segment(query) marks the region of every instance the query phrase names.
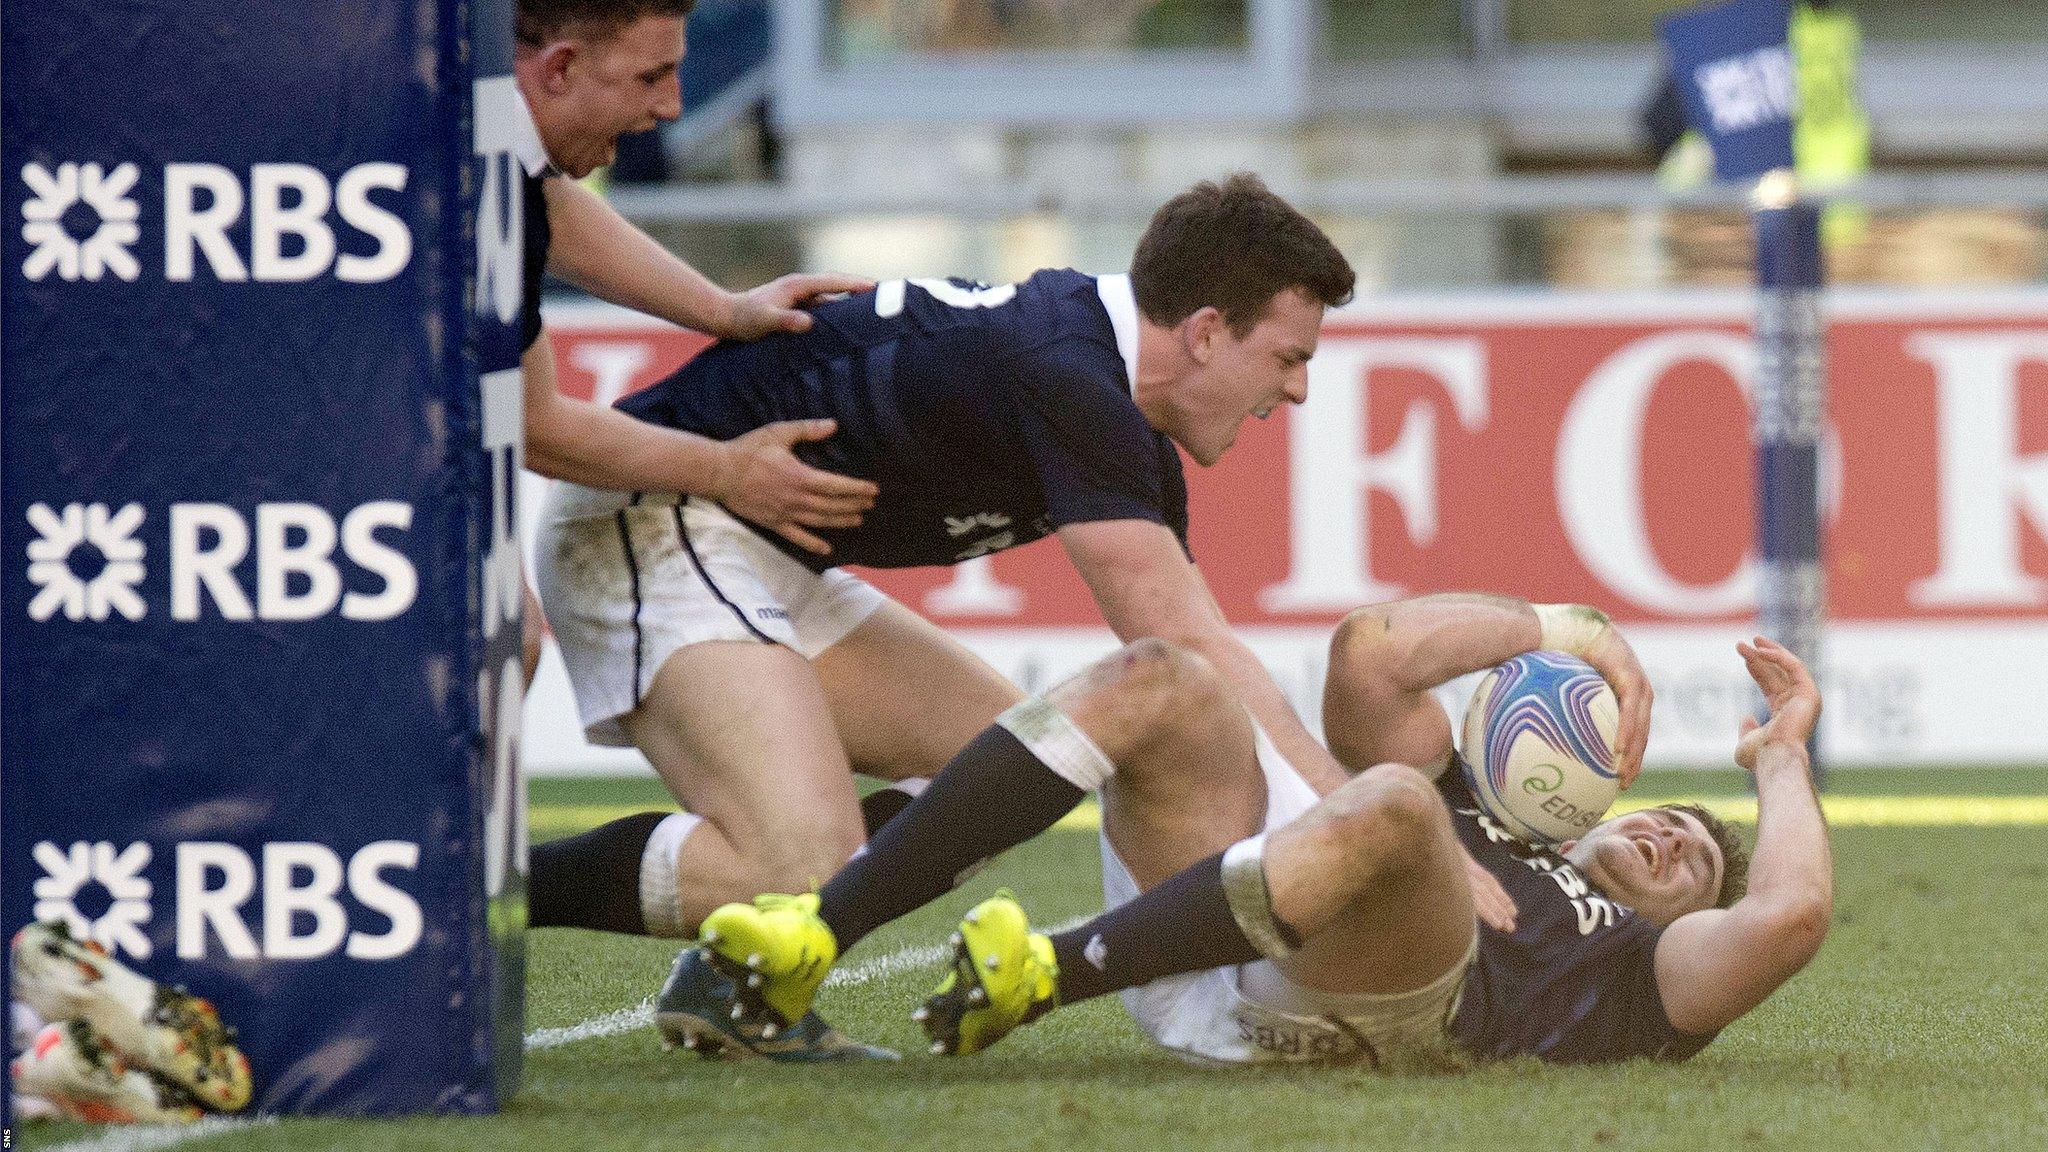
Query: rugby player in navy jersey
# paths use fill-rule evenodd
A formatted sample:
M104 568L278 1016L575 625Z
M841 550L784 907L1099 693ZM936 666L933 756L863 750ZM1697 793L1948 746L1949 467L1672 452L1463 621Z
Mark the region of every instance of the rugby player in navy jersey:
M839 434L797 450L816 466L878 484L878 499L859 527L820 529L832 556L809 554L712 502L555 487L537 550L537 580L591 739L643 750L687 812L638 816L535 849L531 885L533 923L689 936L709 909L765 891L800 889L838 870L865 838L851 771L888 779L930 776L1020 696L1016 688L938 629L836 565L948 565L1056 534L1119 638L1165 637L1212 663L1287 757L1337 772L1258 661L1233 635L1185 548L1187 512L1180 450L1206 466L1224 454L1246 419L1303 399L1324 309L1349 298L1354 273L1320 229L1251 176L1241 175L1180 194L1154 214L1126 276L1044 270L1020 284L989 288L952 281L896 281L816 308L810 331L712 347L661 384L620 402L629 415L721 439L776 420L834 418Z
M1755 777L1760 815L1753 859L1714 816L1692 805L1648 809L1610 819L1551 850L1520 842L1480 812L1454 764L1452 725L1433 688L1538 647L1574 652L1608 675L1634 675L1633 653L1596 611L1472 595L1442 595L1359 610L1344 621L1332 644L1324 726L1345 774L1326 781L1283 762L1208 661L1165 643L1138 643L1003 715L818 894L718 908L705 922L703 951L715 967L738 974L736 1024L712 1019L701 1001L672 1008L671 1029L714 1037L805 1010L832 956L881 924L944 892L952 869L1004 850L1048 827L1093 789L1102 793L1105 914L1053 937L1034 933L1007 892L978 905L959 926L951 973L918 1013L939 1052L973 1053L1049 1010L1116 990L1154 1041L1194 1060L1227 1063L1319 1061L1440 1066L1525 1055L1562 1063L1689 1058L1803 968L1818 951L1832 915L1830 850L1806 755L1821 703L1810 674L1788 650L1761 638L1737 648L1771 709L1767 723L1746 722L1734 758ZM1513 903L1505 924L1476 913L1467 855L1499 882Z
M515 120L497 130L516 142L525 248L522 318L525 466L544 476L600 487L703 493L806 548L825 549L809 529L854 524L873 498L873 484L812 469L790 454L792 445L832 434L830 421L812 420L755 428L724 442L627 418L606 407L560 395L539 307L541 276L549 271L601 299L730 341L807 329L812 321L798 306L822 294L865 289L871 280L828 274L792 274L744 293L724 290L623 219L602 197L575 182L610 162L618 137L680 116L679 69L685 50L685 24L695 0L520 0L513 67L518 98L495 110ZM540 651L540 612L529 596L526 608L526 672L530 681Z

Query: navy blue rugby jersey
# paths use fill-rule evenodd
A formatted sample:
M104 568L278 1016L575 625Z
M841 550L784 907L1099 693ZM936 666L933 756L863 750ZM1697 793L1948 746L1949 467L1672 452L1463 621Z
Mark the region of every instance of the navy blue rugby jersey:
M1552 849L1533 846L1514 837L1481 811L1456 764L1439 775L1438 786L1462 843L1475 860L1501 882L1518 907L1517 929L1508 935L1481 924L1478 956L1451 1027L1452 1036L1475 1056L1487 1059L1531 1055L1557 1063L1591 1063L1636 1058L1682 1061L1702 1050L1714 1037L1680 1032L1668 1021L1656 983L1653 956L1663 928L1598 892L1580 871Z
M550 252L551 236L544 182L560 175L549 158L522 93L505 113L511 119L506 128L518 166L520 206L523 246L520 333L522 353L532 347L542 331L541 290Z
M811 331L712 346L659 384L619 401L618 408L640 419L724 440L781 419L832 417L839 425L831 439L798 445L797 456L815 467L877 483L881 494L857 529L816 530L834 549L830 557L815 557L762 528L762 536L817 571L842 563L882 568L946 565L1031 542L1066 524L1136 518L1168 526L1186 546L1186 489L1178 453L1170 440L1148 424L1131 398L1130 367L1136 356L1137 316L1127 276L1093 277L1070 270L1044 270L1021 284L989 288L958 281L897 281L815 308Z
M531 349L542 331L541 290L549 255L551 233L547 211L544 181L552 175L544 172L522 172L520 193L523 203L523 273L521 324L521 350Z

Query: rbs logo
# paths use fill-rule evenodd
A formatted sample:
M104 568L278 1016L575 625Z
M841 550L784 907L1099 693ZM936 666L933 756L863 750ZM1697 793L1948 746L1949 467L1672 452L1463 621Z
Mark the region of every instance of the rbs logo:
M391 619L409 608L417 596L417 572L408 558L376 537L378 529L410 530L413 508L399 501L379 501L358 506L342 519L338 535L334 518L321 506L303 503L264 503L256 508L256 594L253 605L235 571L252 551L250 533L240 511L223 504L191 503L172 505L170 531L172 618L178 621L199 620L208 601L225 620L301 621L321 618L339 608L344 619L374 621ZM333 560L338 540L342 551L354 564L382 578L383 588L375 593L342 592L342 574Z
M410 262L414 240L404 219L372 197L381 193L386 203L404 192L410 175L406 166L388 162L360 163L332 179L319 169L299 163L258 163L243 174L212 162L168 163L163 172L164 277L171 282L190 282L205 274L220 282L303 283L330 274L347 283L379 283L396 277ZM30 194L24 199L22 237L33 246L21 269L28 280L41 281L54 271L62 280L138 279L142 271L132 248L142 237L141 208L133 192L140 174L135 163L122 163L109 172L99 164L62 163L52 169L30 162L20 172ZM248 240L241 248L230 234L246 223ZM87 214L97 220L74 225ZM89 227L82 239L73 230Z
M372 190L404 191L408 173L403 165L379 162L353 166L331 185L323 172L306 165L290 163L255 164L250 170L247 196L236 172L211 163L174 163L165 168L165 277L173 282L194 280L198 262L203 259L214 277L223 281L296 282L314 279L331 269L340 281L372 284L393 278L408 265L413 241L405 221L370 200ZM378 247L370 256L337 255L336 233L326 220L331 209L348 226L377 240ZM246 212L251 225L247 262L229 240L228 231ZM294 241L295 252L286 255L287 239Z
M338 612L349 621L383 621L409 610L418 596L418 574L410 558L378 533L404 533L411 529L414 510L408 503L388 500L364 503L337 519L321 505L296 502L268 502L255 507L254 527L240 510L225 504L192 502L169 507L170 610L173 621L197 621L211 614L230 621L307 621ZM39 589L27 605L31 620L47 621L60 612L71 621L104 621L114 614L138 622L149 613L142 591L149 548L134 535L146 519L142 505L131 503L111 512L104 504L69 504L60 513L39 502L26 511L37 538L27 546L29 580ZM376 578L381 584L346 590L337 550L352 568ZM253 554L254 596L242 573Z
M393 881L417 871L422 850L416 842L389 840L367 844L345 860L333 848L314 842L277 842L262 844L258 856L225 841L178 843L174 854L175 948L180 959L201 960L218 951L233 959L312 960L341 952L353 960L385 961L411 953L423 935L423 913L416 899ZM153 917L154 886L142 874L154 855L149 843L133 842L116 851L111 843L74 842L66 849L44 840L32 852L44 875L33 884L37 920L62 919L78 938L96 940L112 952L146 960L154 949L146 929ZM102 889L113 899L96 919L83 912L79 899ZM352 901L375 916L360 926L341 897L344 887Z

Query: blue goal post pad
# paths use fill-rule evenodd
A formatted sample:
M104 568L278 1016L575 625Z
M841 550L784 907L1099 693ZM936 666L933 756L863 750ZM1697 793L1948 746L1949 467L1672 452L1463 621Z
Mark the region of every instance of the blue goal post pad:
M520 424L518 386L482 389L478 348L499 335L499 318L469 312L478 257L471 59L510 71L511 0L474 4L480 51L471 52L470 6L450 0L199 0L123 6L52 0L9 7L3 30L0 361L0 587L1 929L60 920L135 971L209 999L239 1035L265 1113L378 1114L490 1111L517 1087L523 1019L523 807L516 748L520 699L518 562L510 498Z
M1798 108L1797 73L1789 44L1791 9L1788 0L1732 0L1663 18L1660 25L1663 41L1690 125L1707 137L1714 155L1716 176L1724 181L1752 178L1774 169L1793 167L1793 124Z

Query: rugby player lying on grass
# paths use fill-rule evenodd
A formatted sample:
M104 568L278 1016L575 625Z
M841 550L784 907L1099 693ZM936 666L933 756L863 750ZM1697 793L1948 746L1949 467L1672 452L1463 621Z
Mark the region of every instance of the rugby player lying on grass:
M1522 602L1458 594L1361 609L1340 625L1332 646L1324 719L1333 752L1358 775L1322 791L1285 764L1205 661L1160 642L1139 642L1006 713L818 894L723 907L705 920L704 962L736 976L732 1003L688 1003L673 984L656 1008L665 1035L724 1044L803 1013L835 955L876 927L942 894L959 869L1038 834L1095 789L1102 791L1105 914L1057 937L1033 933L1007 893L978 905L960 926L951 974L918 1013L938 1052L975 1052L1052 1008L1118 990L1141 1027L1163 1047L1202 1061L1438 1062L1529 1055L1560 1062L1690 1057L1800 970L1817 953L1831 917L1830 855L1805 753L1821 704L1809 673L1785 648L1761 639L1737 648L1772 709L1767 724L1746 723L1735 757L1756 779L1761 817L1745 895L1742 850L1724 825L1697 807L1660 807L1613 818L1551 851L1517 841L1480 813L1454 766L1451 724L1431 688L1567 636L1595 667L1635 667L1634 655L1596 612L1568 612L1553 630ZM1508 927L1482 924L1460 845L1513 897Z

